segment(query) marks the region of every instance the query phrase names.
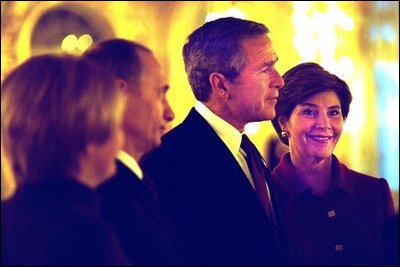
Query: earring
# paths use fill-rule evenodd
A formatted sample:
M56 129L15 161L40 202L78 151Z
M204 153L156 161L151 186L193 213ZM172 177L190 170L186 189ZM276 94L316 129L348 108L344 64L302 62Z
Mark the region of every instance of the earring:
M281 137L285 138L289 138L289 136L290 136L288 132L284 131L281 132Z

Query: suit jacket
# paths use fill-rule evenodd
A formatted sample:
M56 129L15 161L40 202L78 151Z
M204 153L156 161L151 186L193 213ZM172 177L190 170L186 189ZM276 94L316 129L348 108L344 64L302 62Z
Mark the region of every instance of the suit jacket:
M276 184L275 193L281 213L281 224L286 234L288 247L294 264L299 265L316 265L320 266L335 265L349 266L354 265L371 265L382 264L379 259L380 250L385 222L394 215L393 201L387 181L383 178L379 179L349 169L333 155L332 160L332 174L335 180L334 190L330 196L323 198L312 193L312 190L297 177L295 169L291 162L290 154L286 153L283 157L273 173L273 179Z
M182 265L183 263L179 245L175 234L157 201L145 185L132 171L119 161L117 161L117 172L115 176L100 186L98 190L102 196L103 202L103 215L114 227L121 241L126 254L135 265Z
M394 265L399 266L399 213L397 212L395 216L391 218L386 222L384 230L383 238L380 255L379 264L386 265Z
M223 142L211 127L193 108L185 121L164 135L161 146L145 156L141 166L153 177L159 195L160 201L166 209L182 243L189 265L272 265L281 264L281 252L271 223L264 212L262 205L241 167Z
M123 254L115 233L110 226L104 222L100 215L100 200L97 194L92 190L67 178L56 178L58 181L51 181L34 184L28 184L18 188L14 196L1 204L1 266L8 266L12 265L17 266L102 266L131 265Z

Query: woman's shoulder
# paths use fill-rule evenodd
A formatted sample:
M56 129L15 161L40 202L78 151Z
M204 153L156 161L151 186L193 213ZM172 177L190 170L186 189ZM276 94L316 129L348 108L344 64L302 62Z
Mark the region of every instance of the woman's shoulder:
M382 177L378 177L368 174L362 172L348 167L347 165L342 162L341 162L335 157L334 156L334 160L338 166L339 172L339 176L353 180L353 182L360 183L364 183L375 185L380 183L387 184L387 183L386 179Z

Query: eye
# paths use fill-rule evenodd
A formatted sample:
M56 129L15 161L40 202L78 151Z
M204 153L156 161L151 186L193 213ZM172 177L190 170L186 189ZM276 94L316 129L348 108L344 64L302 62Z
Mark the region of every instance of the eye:
M273 64L269 64L267 65L263 65L265 66L261 69L261 73L267 73L274 69L274 65Z
M336 116L341 115L341 111L339 110L331 110L331 112L330 110L328 114L332 116Z
M315 116L316 114L316 112L310 109L304 109L302 112L303 115L310 116Z

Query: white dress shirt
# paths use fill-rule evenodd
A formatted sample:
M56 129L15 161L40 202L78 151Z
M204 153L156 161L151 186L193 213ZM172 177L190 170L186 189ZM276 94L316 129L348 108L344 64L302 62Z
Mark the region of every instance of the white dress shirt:
M235 158L244 172L249 181L254 189L254 183L245 159L243 155L246 153L240 148L242 138L242 134L234 127L214 113L209 109L201 102L197 101L195 106L195 110L206 120L224 143Z
M133 157L126 152L121 150L120 150L117 155L117 159L119 160L127 167L133 172L135 173L137 177L141 180L143 179L143 172L138 163Z

